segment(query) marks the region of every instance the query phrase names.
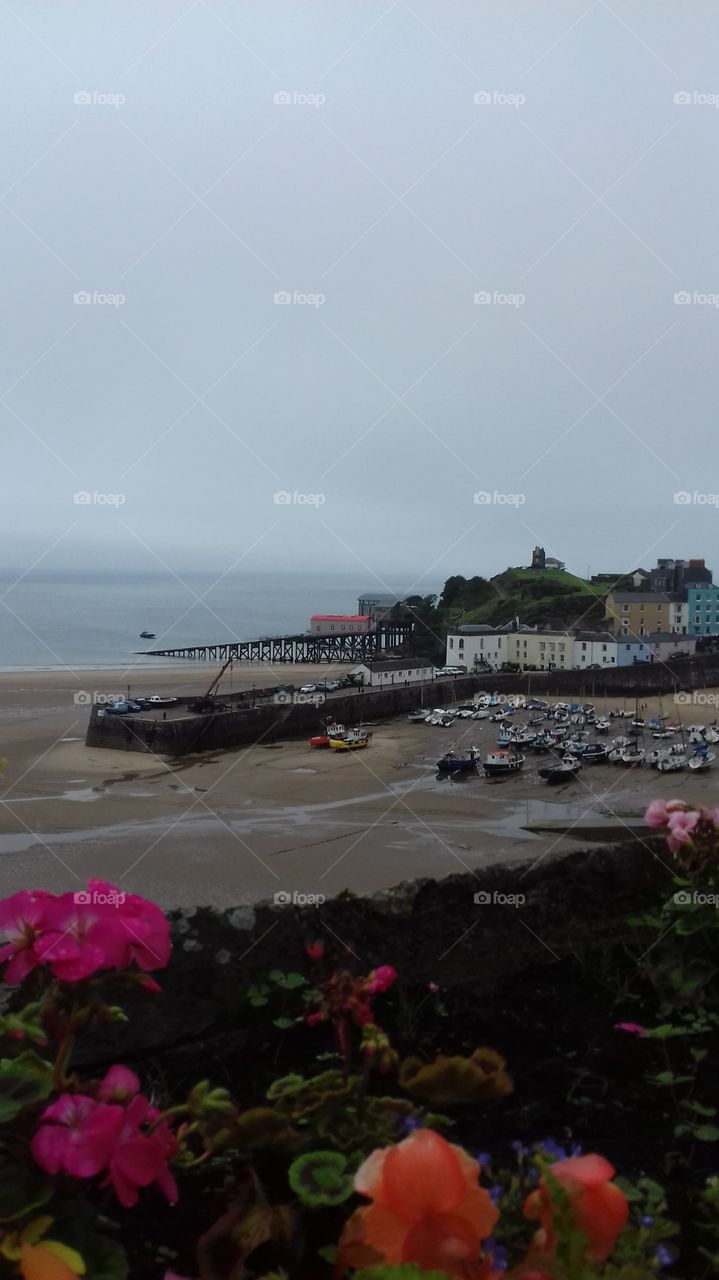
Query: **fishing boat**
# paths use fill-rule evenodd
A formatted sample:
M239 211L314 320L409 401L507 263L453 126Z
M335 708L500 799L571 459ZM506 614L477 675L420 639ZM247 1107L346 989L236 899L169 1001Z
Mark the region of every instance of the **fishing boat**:
M140 631L140 638L147 639L156 639L156 633L153 633L147 630Z
M346 737L347 731L344 725L336 722L330 722L325 725L324 731L319 734L315 735L309 739L309 745L314 748L327 748L330 744L330 739L334 738L335 740Z
M522 754L512 751L499 749L488 753L483 762L483 768L486 776L499 776L518 771L522 768L525 758Z
M577 775L582 767L582 761L574 756L567 755L557 764L538 770L539 777L543 779L550 785L556 785Z
M435 763L439 773L456 774L476 773L480 758L479 748L470 747L465 757L459 757L451 750Z
M371 733L363 729L355 728L345 732L344 736L340 737L330 737L329 741L329 745L332 750L341 751L348 751L355 750L367 747L370 743L371 737Z

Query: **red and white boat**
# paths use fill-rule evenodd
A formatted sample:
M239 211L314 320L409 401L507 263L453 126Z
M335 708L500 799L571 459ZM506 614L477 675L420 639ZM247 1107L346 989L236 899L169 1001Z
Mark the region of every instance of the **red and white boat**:
M315 748L328 748L330 744L330 738L337 740L346 738L348 731L343 724L332 722L326 724L323 732L310 738L309 745Z

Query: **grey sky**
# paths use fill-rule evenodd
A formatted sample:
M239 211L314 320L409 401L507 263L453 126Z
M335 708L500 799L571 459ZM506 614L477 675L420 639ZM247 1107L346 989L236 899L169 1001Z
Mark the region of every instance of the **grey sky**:
M433 0L116 2L84 7L61 0L8 0L0 15L0 62L5 131L0 176L4 298L0 347L3 561L20 568L48 552L43 565L125 568L308 568L440 579L451 572L488 573L527 560L537 540L577 571L623 571L665 555L704 555L717 569L716 424L718 365L717 170L719 9L640 3ZM121 305L73 301L76 293L125 296ZM278 292L324 300L275 303ZM122 506L95 499L122 494Z

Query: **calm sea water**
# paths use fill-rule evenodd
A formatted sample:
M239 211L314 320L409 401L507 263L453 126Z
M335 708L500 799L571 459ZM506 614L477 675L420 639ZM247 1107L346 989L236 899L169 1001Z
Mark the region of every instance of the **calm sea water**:
M267 635L307 632L312 612L356 613L358 594L381 587L360 577L266 574L228 575L215 587L216 575L195 572L182 574L182 582L171 575L130 575L56 572L51 574L33 573L18 582L16 574L0 573L0 670L76 667L88 668L122 666L135 661L137 652L150 647L165 648L194 644L258 638ZM156 632L156 641L141 641L139 634L144 629ZM159 659L147 659L148 665L157 665Z

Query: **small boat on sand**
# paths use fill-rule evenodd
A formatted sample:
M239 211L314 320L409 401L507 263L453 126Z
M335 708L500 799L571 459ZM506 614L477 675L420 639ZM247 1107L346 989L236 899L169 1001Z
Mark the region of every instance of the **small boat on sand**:
M499 776L519 771L523 765L526 758L521 754L514 751L499 749L488 753L483 762L483 768L486 776Z
M436 764L438 772L448 774L461 774L476 773L480 758L479 748L470 747L466 756L460 758L450 749Z
M538 775L550 785L557 785L575 776L582 769L582 761L576 757L567 755L558 763L539 770Z
M331 738L337 739L342 738L346 735L347 731L342 723L330 722L325 727L323 732L310 738L309 745L314 748L329 748Z
M355 728L345 732L344 736L340 737L334 737L330 736L329 745L332 750L339 751L349 751L356 750L367 747L370 743L371 737L371 733L363 729Z

